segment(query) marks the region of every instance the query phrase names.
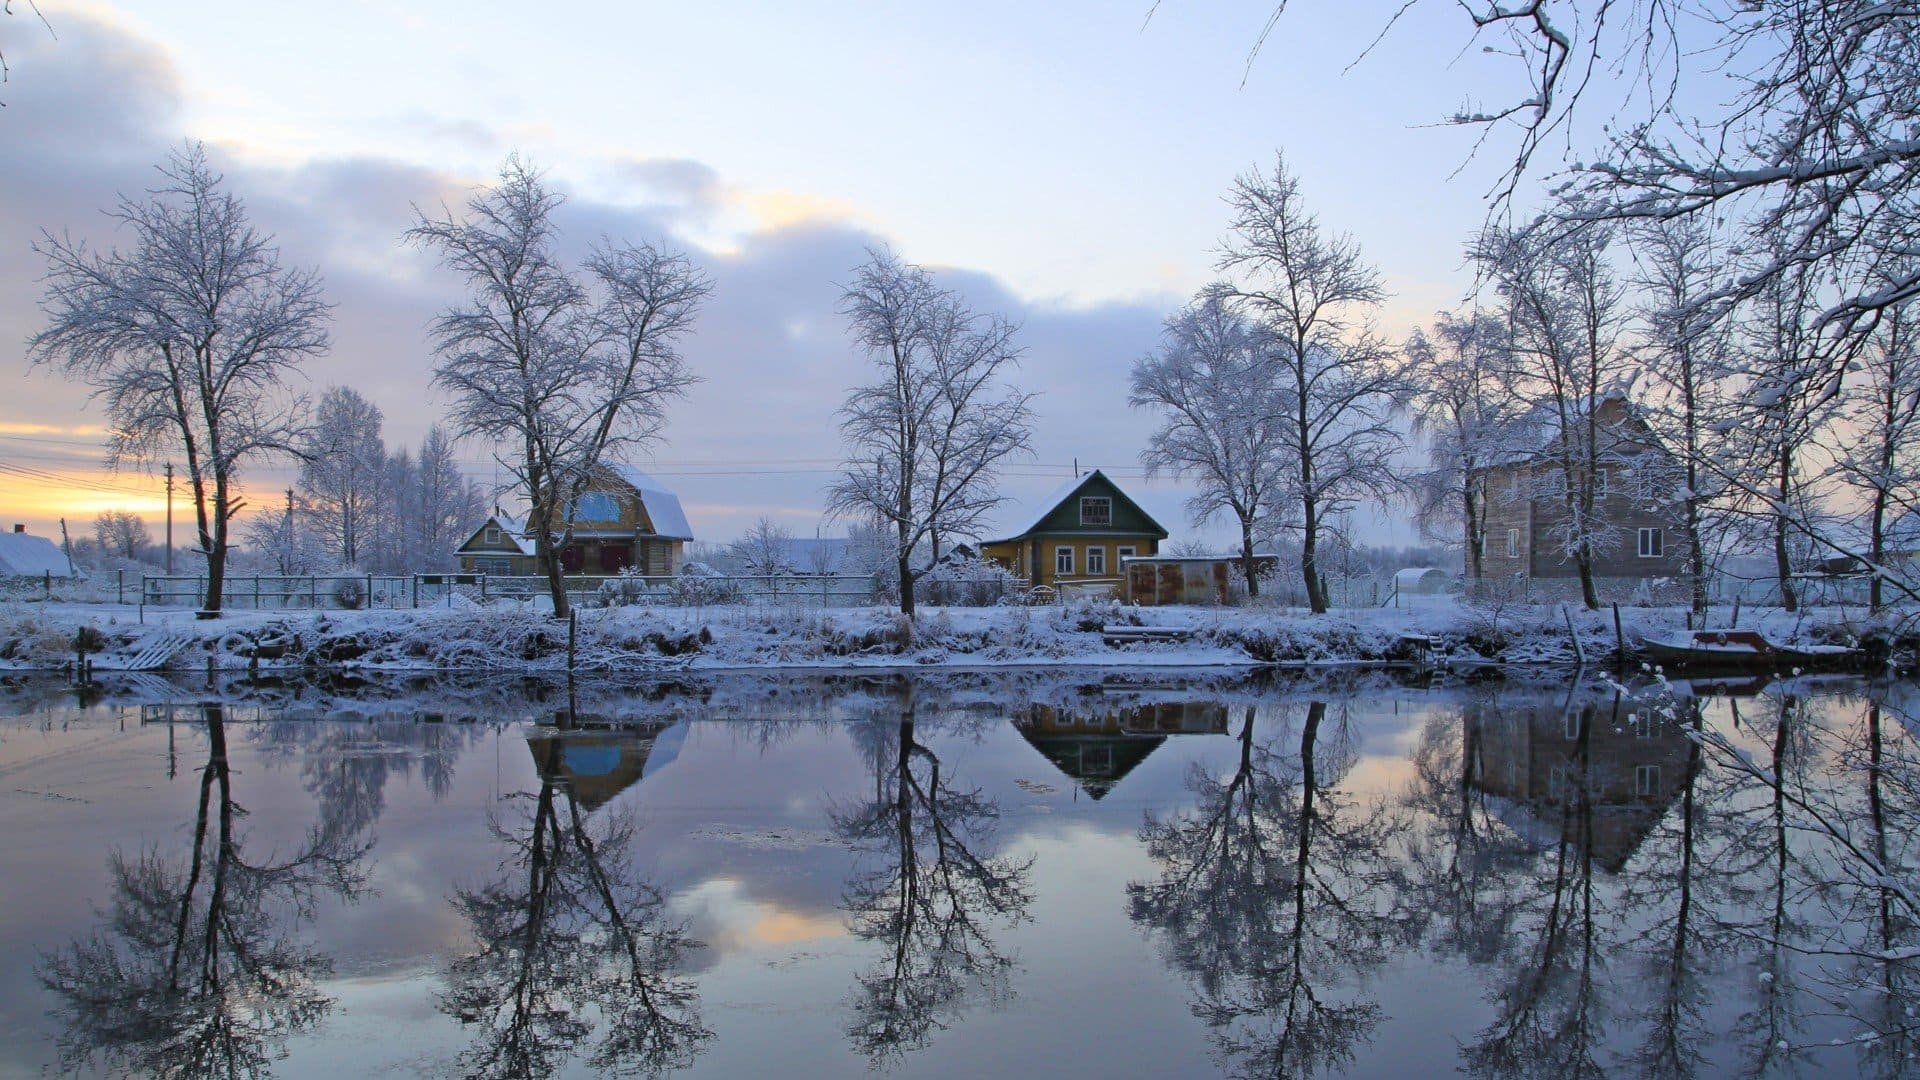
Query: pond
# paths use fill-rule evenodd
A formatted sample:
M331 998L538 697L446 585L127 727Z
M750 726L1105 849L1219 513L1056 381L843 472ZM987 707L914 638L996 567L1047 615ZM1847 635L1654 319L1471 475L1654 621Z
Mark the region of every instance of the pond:
M81 692L52 680L0 685L0 1075L526 1076L985 1075L1897 1075L1915 1068L1920 886L1912 844L1920 784L1914 686L1843 679L1755 684L1490 681L1430 686L1373 673L1317 678L1140 671L809 677L737 674L661 683L155 681Z

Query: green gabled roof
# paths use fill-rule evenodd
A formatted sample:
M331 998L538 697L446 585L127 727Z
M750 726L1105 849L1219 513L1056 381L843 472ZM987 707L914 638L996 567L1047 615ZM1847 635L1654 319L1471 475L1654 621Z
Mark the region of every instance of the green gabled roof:
M1080 533L1090 535L1152 535L1161 541L1170 534L1099 469L1094 470L1067 482L1041 503L1041 513L1025 528L993 543L1007 543L1038 534ZM1113 499L1111 525L1091 529L1080 524L1078 500L1082 495L1107 496Z

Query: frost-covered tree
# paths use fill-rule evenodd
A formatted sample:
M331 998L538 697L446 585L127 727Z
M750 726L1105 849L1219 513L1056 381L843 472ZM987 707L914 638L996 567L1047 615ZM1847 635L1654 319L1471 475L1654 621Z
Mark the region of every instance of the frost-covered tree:
M1620 543L1619 529L1605 514L1601 498L1604 471L1631 440L1609 423L1600 406L1609 398L1626 393L1630 380L1626 354L1616 347L1625 322L1624 291L1612 271L1607 250L1613 238L1607 227L1593 224L1566 236L1549 229L1484 231L1473 244L1471 254L1498 291L1510 330L1511 382L1532 415L1522 420L1521 438L1533 437L1525 449L1540 461L1533 485L1519 497L1556 500L1560 511L1547 534L1576 569L1584 604L1591 610L1599 607L1594 561Z
M44 233L35 248L48 262L42 306L48 324L29 341L31 360L91 386L105 405L111 429L109 463L146 462L161 454L180 456L195 516L199 550L207 562L206 617L219 614L233 521L243 507L239 478L244 464L293 449L306 403L286 387L302 360L326 351L328 311L314 271L286 269L272 240L253 229L241 201L225 190L198 143L176 152L160 167L162 183L142 200L124 197L109 216L129 232L131 247L98 251L65 234Z
M1413 386L1414 430L1427 436L1430 470L1416 484L1416 518L1425 536L1442 541L1464 538L1469 579L1482 580L1488 498L1486 469L1509 453L1515 409L1506 376L1510 369L1508 326L1488 312L1474 311L1462 317L1439 313L1430 333L1416 329L1404 350L1404 373Z
M556 211L564 200L517 154L504 164L496 185L470 197L463 220L446 210L437 218L418 210L407 241L438 252L443 265L461 275L473 291L469 303L445 312L433 325L434 344L440 359L433 380L451 395L451 430L455 437L476 437L497 448L495 458L527 506L538 560L545 569L555 617L570 613L558 552L572 536L568 513L599 464L656 438L665 422L667 404L697 381L678 350L711 286L685 256L645 245L603 243L578 271L563 264L557 252Z
M1241 537L1240 554L1250 596L1259 594L1254 551L1262 527L1282 512L1291 495L1286 418L1291 412L1266 328L1236 311L1219 291L1206 291L1167 321L1160 346L1133 365L1130 404L1157 412L1160 422L1140 456L1148 478L1162 472L1192 481L1198 489L1186 502L1191 521L1197 526L1223 510L1233 517Z
M241 537L247 557L244 565L279 575L307 575L320 573L333 568L334 551L319 531L309 527L305 514L294 501L290 490L286 503L278 510L257 512L247 518L241 528Z
M1329 606L1317 554L1325 522L1363 498L1390 499L1398 493L1393 460L1403 443L1392 418L1409 390L1387 346L1364 320L1386 297L1379 275L1349 235L1329 235L1305 204L1282 156L1270 175L1254 171L1237 178L1226 199L1234 217L1217 266L1232 277L1216 288L1232 307L1258 322L1273 342L1272 355L1286 407L1283 422L1301 543L1301 567L1311 611L1323 614Z
M943 541L975 536L985 514L1004 500L995 486L999 470L1011 457L1030 452L1030 395L1002 383L1020 355L1012 322L972 311L956 294L939 286L927 270L901 261L889 251L871 249L840 300L855 343L881 372L878 381L852 390L841 410L841 433L849 448L844 470L828 491L830 513L886 523L893 530L900 611L914 614L914 582L938 561Z
M93 526L94 536L100 551L105 556L132 561L138 561L152 544L151 537L144 519L124 509L100 512L96 517Z
M1628 234L1639 269L1637 280L1641 326L1639 350L1657 395L1649 414L1684 475L1675 492L1641 491L1649 499L1675 498L1679 503L1692 611L1704 617L1709 598L1710 513L1719 506L1726 489L1716 451L1725 443L1713 430L1729 413L1726 389L1730 379L1730 321L1722 309L1699 300L1718 290L1725 264L1711 230L1696 221L1649 221Z
M1797 610L1801 600L1792 578L1808 542L1829 532L1815 521L1814 464L1809 458L1833 417L1836 400L1829 388L1837 342L1819 331L1820 283L1806 273L1770 278L1763 292L1745 308L1741 348L1735 364L1741 384L1740 406L1722 428L1730 450L1729 474L1751 516L1757 517L1772 555L1781 604L1788 612Z
M301 467L297 485L310 526L329 538L341 568L360 567L382 524L381 517L391 517L393 502L387 453L381 431L383 418L380 410L352 388L337 385L324 392L316 406L312 424L302 441L300 451Z
M391 464L395 474L396 514L395 542L399 545L401 569L409 571L434 571L451 569L458 563L453 550L486 514L486 502L480 487L462 473L455 456L453 442L444 428L436 424L429 429L415 457L403 448L394 455Z
M1842 438L1837 468L1840 479L1866 499L1862 513L1867 541L1865 556L1871 570L1869 605L1877 611L1886 603L1890 575L1898 573L1890 564L1890 530L1904 518L1908 527L1920 519L1920 301L1911 301L1886 309L1855 366L1857 377L1846 407L1851 437ZM1899 592L1912 596L1915 583L1898 579L1891 582ZM1901 535L1902 542L1912 543L1911 535Z
M743 536L729 545L728 553L741 567L744 573L753 576L771 576L792 572L794 568L788 562L793 537L790 530L764 515L759 517Z

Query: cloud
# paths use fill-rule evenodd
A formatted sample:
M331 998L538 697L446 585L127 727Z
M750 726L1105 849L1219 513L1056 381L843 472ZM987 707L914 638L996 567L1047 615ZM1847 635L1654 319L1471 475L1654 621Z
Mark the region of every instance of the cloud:
M460 210L476 181L416 163L369 157L322 158L291 166L257 163L213 133L178 130L182 90L160 47L78 13L62 19L60 40L9 47L16 74L0 128L15 153L0 176L0 351L24 367L23 341L38 328L41 262L30 246L40 228L67 229L99 246L126 242L102 213L122 191L138 197L164 154L188 138L205 138L228 184L280 246L287 264L319 268L334 313L331 354L306 366L313 394L333 383L354 386L383 410L389 445L415 445L441 413L425 329L436 314L460 300L463 286L428 254L402 245L417 206L432 215ZM812 533L840 448L837 412L847 390L877 374L850 345L837 307L842 285L883 236L856 223L856 208L793 193L741 191L699 160L620 158L593 177L549 176L550 183L573 194L557 218L572 258L603 236L684 246L713 278L715 290L685 351L703 381L678 406L649 466L703 513L692 522L700 539L730 540L765 513L798 532ZM1076 457L1084 465L1133 466L1147 421L1125 406L1127 370L1154 340L1170 297L1078 308L1023 301L1002 281L977 269L935 268L942 283L1025 326L1021 386L1038 394L1037 465L1022 465L1008 481L1009 491L1031 497L1054 487ZM0 425L100 423L83 387L41 376L0 405ZM704 248L687 238L706 235L717 217L745 207L755 220L722 248ZM477 477L490 481L489 448L469 445L463 452ZM579 193L609 178L625 193L620 203ZM254 485L271 490L285 483L285 468L254 470ZM509 144L498 131L462 130L467 142ZM1143 491L1152 513L1178 504Z

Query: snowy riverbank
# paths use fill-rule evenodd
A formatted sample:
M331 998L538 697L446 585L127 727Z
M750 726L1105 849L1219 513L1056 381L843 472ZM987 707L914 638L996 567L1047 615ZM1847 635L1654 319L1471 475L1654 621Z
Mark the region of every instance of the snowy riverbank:
M1258 664L1379 664L1406 658L1409 639L1432 642L1431 659L1444 665L1613 663L1622 645L1634 659L1642 637L1683 627L1686 613L1678 608L1626 608L1596 612L1522 605L1479 607L1447 601L1407 608L1347 609L1316 616L1294 609L1130 608L1112 604L1071 604L1055 607L931 608L910 623L888 609L779 607L610 608L580 611L572 631L572 667L589 672L809 668L994 667L1038 665L1219 667ZM14 603L0 608L0 669L57 670L75 662L76 640L85 635L97 669L121 667L143 651L171 650L170 670L307 668L403 671L563 671L569 667L569 625L516 605L464 610L233 612L217 620L196 620L192 612L94 605ZM1860 611L1826 608L1809 615L1746 610L1739 620L1779 641L1854 643L1864 636L1892 640L1899 624L1868 621ZM1118 641L1135 625L1170 630L1160 640ZM1724 625L1730 612L1716 611L1713 625Z

